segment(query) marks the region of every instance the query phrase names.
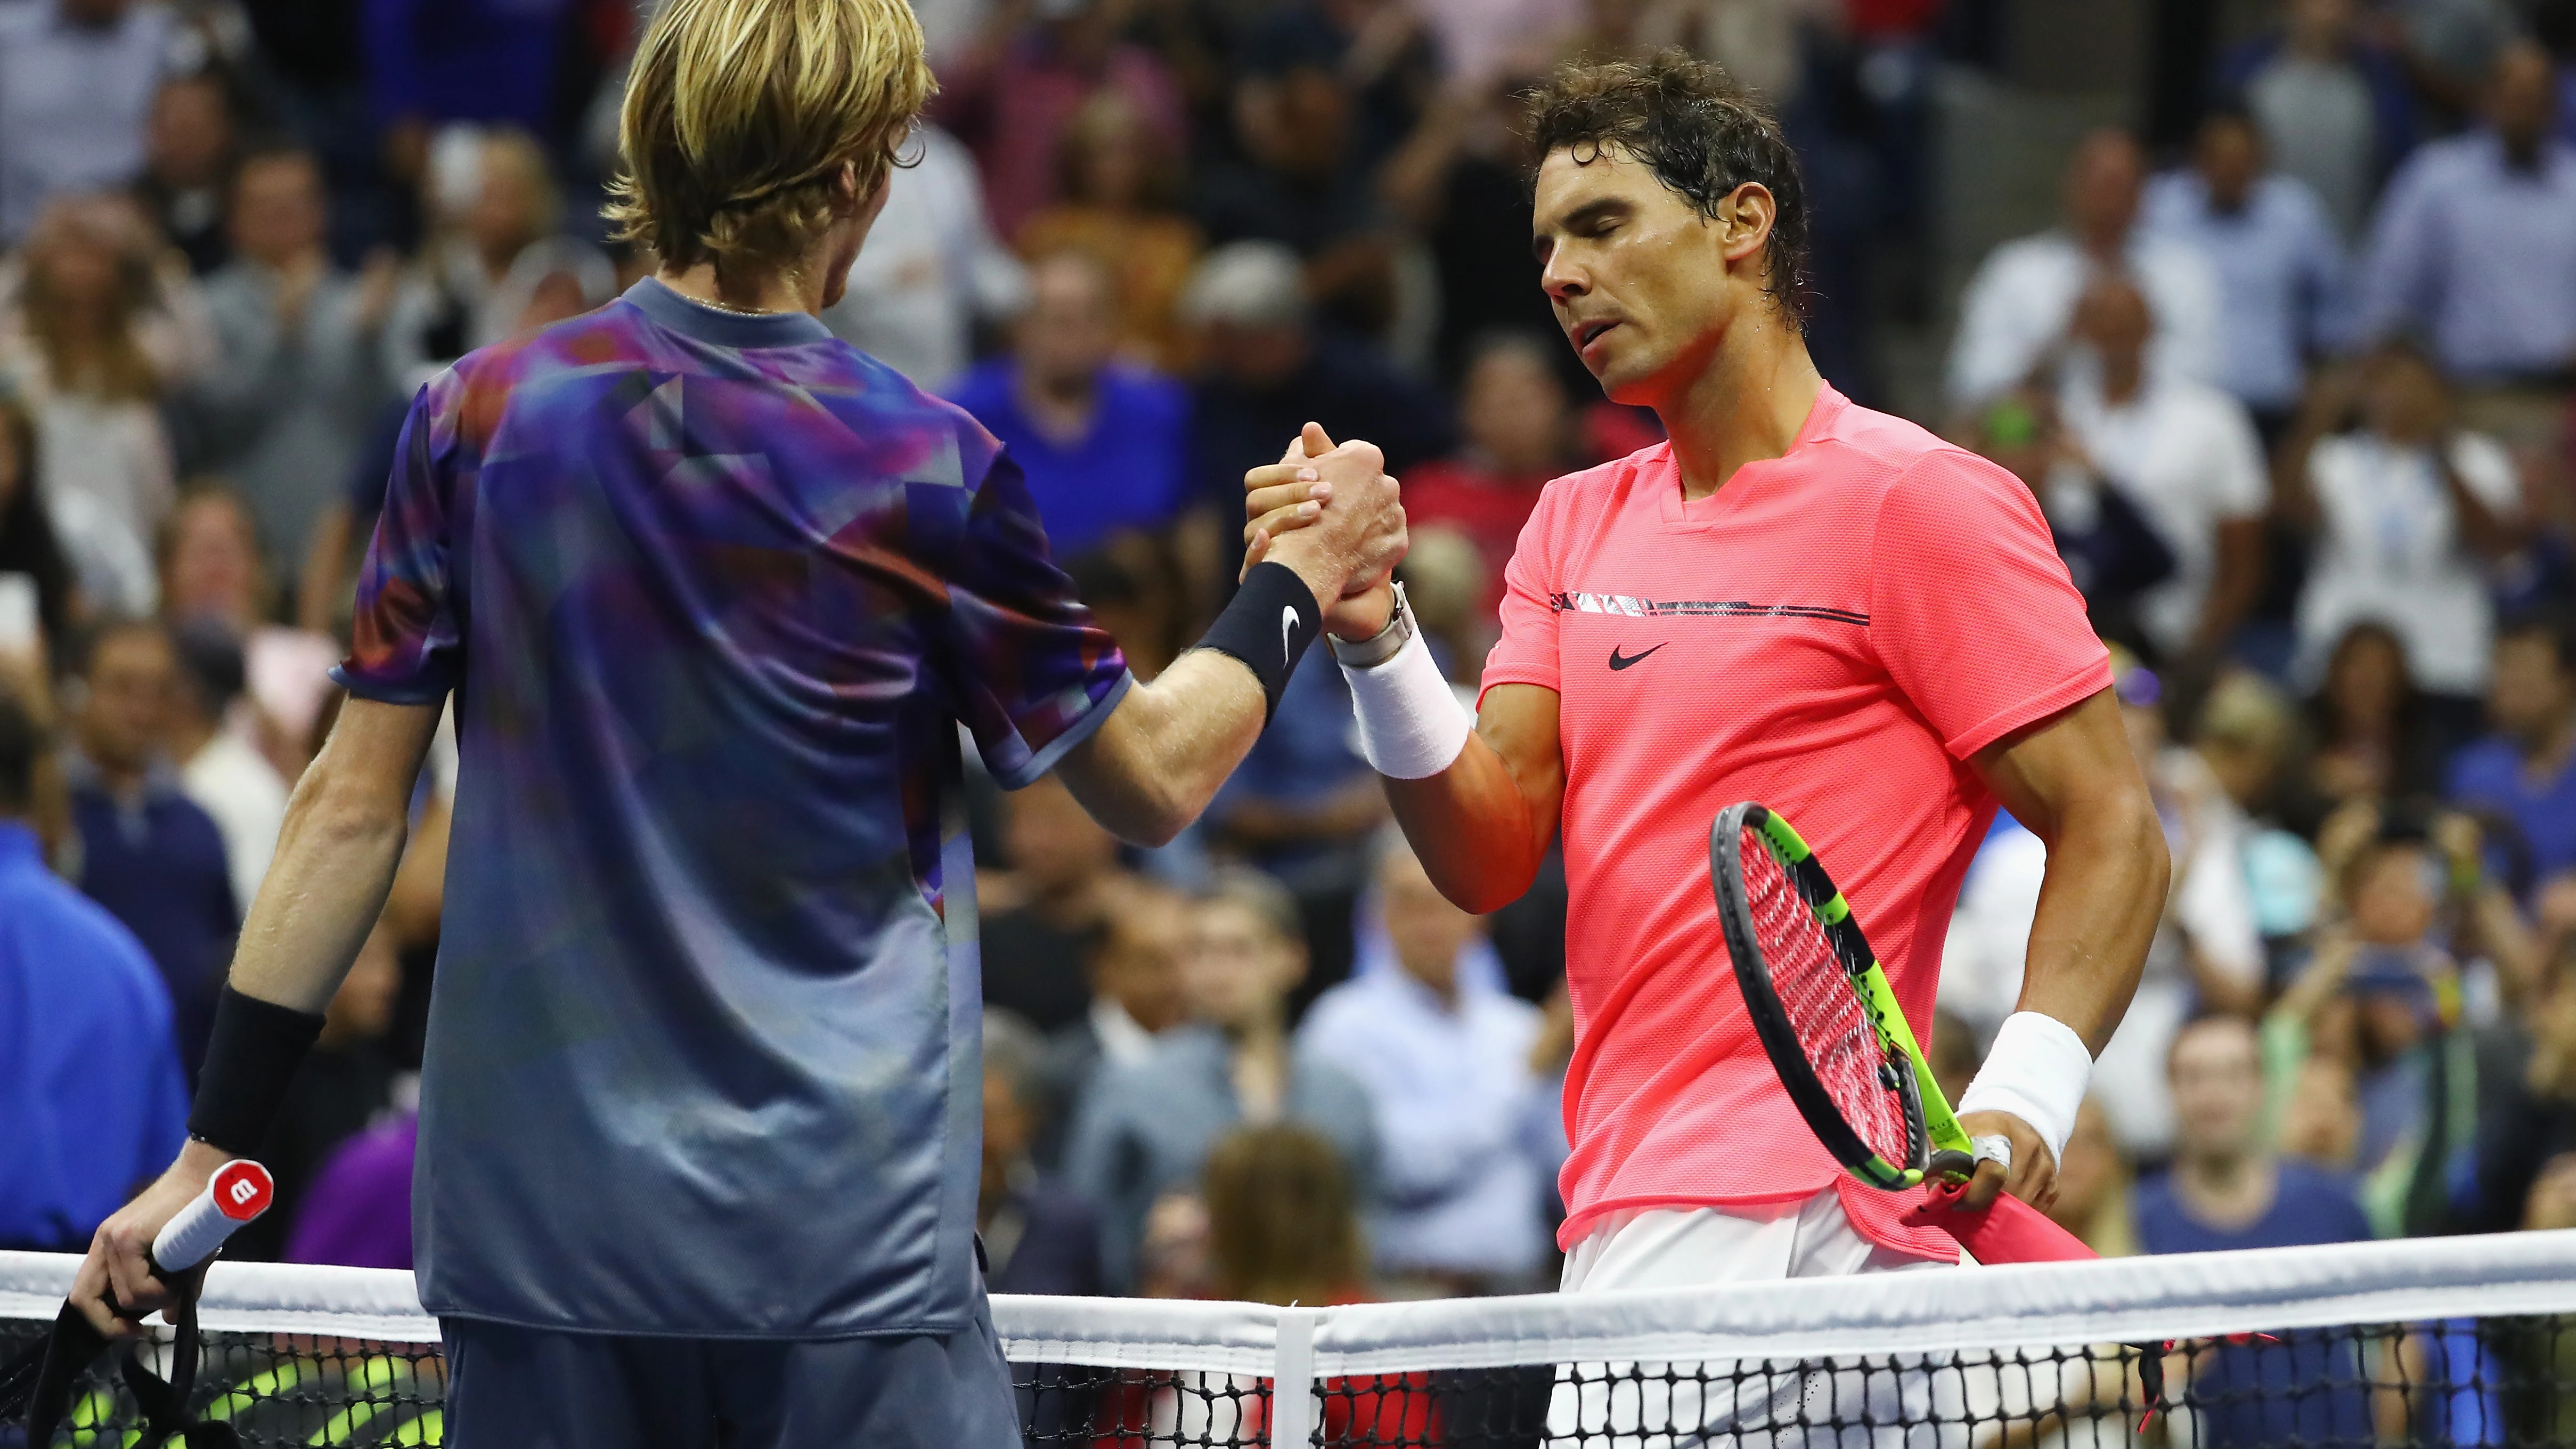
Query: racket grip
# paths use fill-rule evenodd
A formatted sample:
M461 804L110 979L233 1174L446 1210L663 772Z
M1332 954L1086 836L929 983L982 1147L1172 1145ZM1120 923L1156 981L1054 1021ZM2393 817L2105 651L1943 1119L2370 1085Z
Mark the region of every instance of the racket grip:
M2007 1194L1999 1194L1991 1206L1982 1210L1966 1210L1955 1205L1965 1186L1939 1183L1930 1186L1922 1200L1903 1215L1908 1225L1936 1227L1949 1234L1980 1264L2087 1261L2099 1256L2071 1233L2028 1204Z
M264 1167L248 1159L234 1159L220 1167L200 1194L168 1221L152 1243L151 1258L156 1271L165 1275L187 1272L213 1254L231 1234L266 1211L273 1200L273 1181Z

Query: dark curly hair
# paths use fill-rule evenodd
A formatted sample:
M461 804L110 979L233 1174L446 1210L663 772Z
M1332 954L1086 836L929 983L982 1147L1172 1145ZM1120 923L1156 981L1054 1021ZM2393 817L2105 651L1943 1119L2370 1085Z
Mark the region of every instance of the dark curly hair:
M1773 195L1777 213L1766 246L1766 290L1803 333L1812 294L1808 254L1808 216L1796 155L1769 111L1719 67L1670 48L1646 60L1569 61L1527 97L1528 126L1539 160L1563 148L1585 165L1605 149L1615 147L1647 165L1666 186L1711 220L1725 197L1743 183L1759 183Z

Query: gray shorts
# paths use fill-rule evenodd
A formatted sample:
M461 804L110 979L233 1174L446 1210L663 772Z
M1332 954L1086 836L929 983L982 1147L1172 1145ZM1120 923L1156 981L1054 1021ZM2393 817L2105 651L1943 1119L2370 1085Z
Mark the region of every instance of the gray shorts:
M956 1334L814 1340L718 1339L617 1336L530 1329L460 1317L441 1320L446 1357L445 1443L453 1449L719 1449L1018 1449L1021 1439L1011 1378L980 1286L970 1327Z

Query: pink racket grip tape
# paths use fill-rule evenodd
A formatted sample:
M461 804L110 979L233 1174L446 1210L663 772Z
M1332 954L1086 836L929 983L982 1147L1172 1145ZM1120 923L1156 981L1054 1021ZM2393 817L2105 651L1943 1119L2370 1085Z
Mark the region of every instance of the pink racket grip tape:
M1928 1188L1923 1199L1902 1216L1909 1225L1935 1227L1949 1234L1980 1264L2087 1261L2099 1256L2079 1239L2031 1206L2005 1193L1984 1210L1964 1210L1954 1205L1965 1187L1937 1183Z
M266 1211L273 1201L273 1182L267 1170L255 1161L237 1158L219 1167L203 1191L165 1225L152 1244L152 1260L162 1272L173 1274L190 1270L213 1254L231 1234Z

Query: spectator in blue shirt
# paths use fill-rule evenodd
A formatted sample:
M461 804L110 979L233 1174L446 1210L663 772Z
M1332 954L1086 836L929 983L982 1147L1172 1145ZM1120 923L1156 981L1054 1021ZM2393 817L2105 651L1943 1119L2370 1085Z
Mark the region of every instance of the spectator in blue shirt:
M2299 402L2310 358L2342 347L2350 329L2349 263L2326 212L2311 189L2297 178L2268 169L2262 138L2248 112L2220 108L2202 122L2190 167L2158 177L2147 187L2143 222L2149 229L2199 246L2217 272L2220 290L2218 383L2247 406L2267 436L2276 434Z
M186 1098L172 1032L170 997L146 952L125 927L48 870L39 838L28 823L41 738L25 706L0 682L0 1124L0 1249L64 1252L83 1249L98 1225L177 1150L185 1134Z
M2346 1184L2323 1170L2293 1159L2276 1158L2258 1136L2264 1078L2253 1024L2237 1017L2212 1014L2185 1025L2170 1048L2169 1072L2178 1125L2173 1166L2140 1186L2136 1196L2137 1237L2147 1253L2185 1253L2368 1240L2371 1230ZM2370 1440L2373 1429L2366 1383L2351 1342L2321 1333L2289 1333L2264 1342L2223 1346L2199 1356L2194 1388L2201 1407L2202 1444L2216 1446Z
M1115 359L1117 312L1112 280L1096 259L1082 252L1061 251L1036 260L1030 271L1030 301L1015 329L1013 354L976 366L958 383L951 396L1001 441L1020 465L1056 556L1066 560L1090 551L1121 530L1159 531L1174 522L1183 508L1189 415L1187 391L1177 381Z
M2510 823L2519 830L2535 881L2576 867L2576 628L2544 617L2526 617L2503 625L2496 643L2488 712L2496 733L2462 751L2451 764L2447 794L2454 804Z
M1370 1236L1378 1270L1448 1295L1524 1290L1546 1254L1545 1181L1527 1129L1537 1086L1530 1058L1542 1024L1539 1009L1505 991L1478 919L1443 898L1400 833L1386 831L1373 877L1373 929L1364 931L1355 976L1321 995L1297 1034L1302 1055L1340 1067L1368 1089L1384 1148L1380 1206Z
M65 758L74 822L82 846L80 889L135 933L159 970L174 1009L179 1050L192 1077L198 1065L240 921L222 834L210 816L185 794L183 782L162 748L178 678L176 654L168 634L158 623L130 621L108 625L91 643L85 670L86 700L76 722L78 750Z
M2375 336L2412 327L2428 331L2438 358L2456 381L2485 385L2548 382L2576 364L2576 148L2554 136L2555 78L2545 53L2533 44L2509 45L2496 62L2486 99L2487 126L2420 148L2391 182L2374 226L2364 278L2364 323Z

